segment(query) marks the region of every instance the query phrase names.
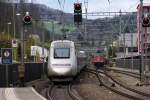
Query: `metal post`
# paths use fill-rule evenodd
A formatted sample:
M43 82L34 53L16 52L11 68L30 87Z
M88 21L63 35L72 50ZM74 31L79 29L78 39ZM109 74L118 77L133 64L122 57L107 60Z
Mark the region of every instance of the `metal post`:
M6 63L6 87L8 87L9 81L8 83L9 78L8 73L8 65Z
M10 33L9 28L9 24L7 22L7 27L8 33L8 37L7 37L9 41L9 33L10 35L9 31Z
M61 22L63 26L62 25L62 30L64 30L65 24L63 18L64 20L64 13L62 11L62 15L61 18L62 16ZM64 36L63 38L64 34L64 31L62 31L62 35L61 40L64 40Z
M85 22L85 31L84 29L85 33L85 39L87 42L87 8L85 8L86 17Z
M142 23L143 9L143 0L140 0L140 6L141 4L140 9L141 10L140 17L140 22L141 32L140 30L141 34L141 82L144 82L144 57L143 44L143 32Z
M130 56L132 56L131 61L131 68L133 71L133 66L134 68L133 63L133 33L131 33L131 51L132 55Z
M85 0L84 2L85 8L85 12L86 16L85 21L85 28L84 26L85 30L84 31L85 35L85 39L86 43L88 39L87 26L87 15L88 11L87 13L88 7L88 0Z
M123 52L124 50L123 55L124 58L123 61L124 59L123 66L125 69L125 55L126 51L125 42L125 33L123 33L123 40L122 38L123 42ZM122 11L120 9L119 14L120 18L119 27L119 33L121 37L122 35L121 36L122 32Z
M19 73L20 71L19 75L20 81L22 86L23 84L24 86L24 73L25 69L24 66L25 68L24 63L24 28L23 24L24 23L20 24L21 28L21 33L20 37L21 41L21 66L19 68ZM22 9L22 13L24 10L24 9L23 6L24 8L23 2L24 4L24 0L20 0L20 2ZM22 15L21 17L23 17Z
M54 21L52 21L52 41L56 40L53 38L55 38L54 35L55 34L54 31Z
M148 44L146 40L144 51L145 49L145 54L144 65L145 63L144 68L144 75L145 73L144 78L144 84L147 85L148 83L148 77L145 77L145 74L146 76L149 72L148 58L148 51L147 47L148 49ZM147 32L147 28L146 27L144 31ZM145 34L147 38L147 33L145 33Z
M21 65L24 65L24 28L22 28L21 31Z
M148 58L148 39L147 38L148 34L147 33L145 34L146 36L146 41L145 45L146 43L145 47L146 45L145 52L145 72L147 73L149 71ZM146 32L148 31L146 27L145 29L145 33Z
M13 35L14 40L15 38L16 32L15 19L15 3L13 3L12 7L13 5L13 29L14 27Z
M13 24L10 22L7 23L8 35L8 41L10 37L9 38L10 34L10 26L9 25Z
M43 30L42 39L42 55L43 65L42 69L43 67L42 76L43 81L45 78L45 69L44 71L45 67L44 69L45 64L44 59L45 59L44 54L44 40L45 40L44 36L44 32ZM42 24L42 27L44 27L44 23L42 22L41 26Z
M13 11L13 38L15 39L16 32L16 28L15 21L16 21L15 16L15 3L12 3ZM15 48L13 48L14 59L15 61L17 57L16 56L15 52Z

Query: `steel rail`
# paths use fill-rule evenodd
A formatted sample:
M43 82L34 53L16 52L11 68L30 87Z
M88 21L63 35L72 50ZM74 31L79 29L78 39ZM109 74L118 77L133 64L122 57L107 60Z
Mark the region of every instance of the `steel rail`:
M128 71L116 69L106 68L108 70L112 70L117 71L121 73L124 73L122 72L127 73L139 76L140 78L140 74L135 72ZM150 76L146 75L143 76L150 78Z
M108 89L118 94L132 99L137 100L145 100L132 95L126 93L118 90L103 83L105 82L101 81L103 80L98 78L100 78L98 73L104 74L104 73L100 71L99 70L97 74L96 70L91 69L87 68L85 71L95 74L98 79L100 83L102 83L103 86ZM127 88L127 90L128 90L128 89ZM133 91L132 90L132 92L133 92Z
M122 87L128 90L143 96L150 97L150 94L145 93L130 87L128 85L122 84L122 83L118 81L114 78L108 74L102 71L91 69L89 70L98 71L96 72L101 73L105 75L111 79L113 81Z
M126 75L139 79L140 77L140 76L134 73L130 73L118 70L113 70L117 73L118 73Z
M67 88L64 89L67 89L68 94L72 100L81 100L80 97L75 94L72 88L72 84L71 82L68 86L67 84ZM46 94L47 92L47 99L50 100L55 100L54 96L55 94L56 93L53 94L54 89L56 86L57 85L53 85L48 88Z
M80 97L76 95L72 89L72 84L71 82L68 86L68 93L73 100L81 100Z
M56 86L54 84L48 88L47 91L47 99L50 100L54 100L52 96L52 92L54 87Z

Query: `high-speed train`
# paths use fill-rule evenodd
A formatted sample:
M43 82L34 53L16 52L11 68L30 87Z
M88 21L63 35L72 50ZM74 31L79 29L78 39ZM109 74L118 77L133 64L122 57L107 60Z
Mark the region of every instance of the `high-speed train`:
M78 51L75 49L75 45L73 41L65 40L56 40L58 41L53 41L51 44L50 50L49 53L47 72L48 71L47 73L50 80L51 79L53 81L69 81L73 79L75 75L76 76L85 65L86 67L86 57L87 59L85 52L83 51Z

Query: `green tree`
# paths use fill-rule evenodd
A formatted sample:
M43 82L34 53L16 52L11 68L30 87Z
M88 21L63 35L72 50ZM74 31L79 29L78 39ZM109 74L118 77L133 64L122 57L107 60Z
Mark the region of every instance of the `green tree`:
M109 46L108 51L108 57L111 58L116 57L116 47L112 46Z
M25 51L27 59L26 57L27 62L28 61L30 61L31 57L30 53L31 51L31 46L34 45L35 45L35 41L31 36L26 42L26 47Z
M0 48L11 48L11 42L12 38L11 35L10 35L6 33L0 33Z

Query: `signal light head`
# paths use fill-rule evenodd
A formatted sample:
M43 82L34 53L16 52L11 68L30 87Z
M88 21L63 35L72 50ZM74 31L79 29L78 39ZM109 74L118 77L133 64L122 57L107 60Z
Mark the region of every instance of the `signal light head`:
M74 23L78 25L81 24L82 24L82 3L74 3Z
M74 10L81 10L81 3L75 3L74 6Z
M142 26L145 27L150 27L150 18L147 16L143 18Z
M32 19L31 16L24 16L23 21L26 25L27 24L31 23Z

